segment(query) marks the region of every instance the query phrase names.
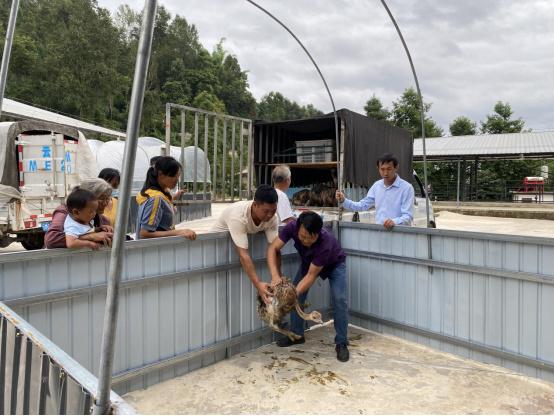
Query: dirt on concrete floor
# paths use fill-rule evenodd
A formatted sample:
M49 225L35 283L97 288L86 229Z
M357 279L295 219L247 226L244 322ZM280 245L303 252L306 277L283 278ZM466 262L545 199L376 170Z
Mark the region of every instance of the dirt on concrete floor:
M468 231L503 234L514 235L524 235L540 237L554 237L554 221L549 220L489 217L484 216L464 215L447 211L442 211L435 214L436 218L437 228Z
M554 384L523 376L506 369L465 359L391 336L380 334L354 327L349 328L351 360L345 364L336 360L333 342L334 332L332 326L325 326L306 333L307 343L281 349L273 343L185 375L124 396L125 400L141 413L152 414L404 414L552 414L554 410Z

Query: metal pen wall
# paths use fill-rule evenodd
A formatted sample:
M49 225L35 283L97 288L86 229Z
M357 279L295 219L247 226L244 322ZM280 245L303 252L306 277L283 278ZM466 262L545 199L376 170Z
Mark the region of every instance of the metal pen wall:
M193 163L193 182L189 184L192 188L193 199L210 200L218 202L251 199L254 182L252 172L253 161L252 152L252 120L208 111L178 104L166 103L166 148L169 148L172 136L178 136L181 147L181 156L185 148L188 135L195 148ZM200 154L198 148L203 150L205 159L211 165L211 173L207 169L208 163L203 163L203 181L198 180L198 170ZM176 112L181 131L173 132L171 118ZM182 155L180 160L182 164L188 163Z
M341 244L346 249L350 288L349 295L352 323L376 330L390 333L446 351L489 363L498 364L528 375L554 381L554 326L551 321L554 314L554 243L551 239L404 227L397 227L392 231L385 231L381 226L355 223L340 223ZM433 257L429 259L427 241L430 237Z
M232 354L271 342L271 332L264 331L255 309L255 291L243 271L228 233L199 235L199 240L192 242L178 237L130 242L126 244L114 367L116 390L122 393L147 386L214 362ZM31 253L12 253L0 256L0 278L1 298L25 319L92 373L97 375L102 318L104 307L109 251L94 252L62 250L45 250ZM269 281L265 263L266 240L262 234L251 239L251 251L261 277ZM328 285L316 285L309 295L312 308L325 310L330 306ZM283 273L294 276L298 262L294 248L288 245L283 253Z
M97 379L63 351L4 304L0 302L0 346L1 352L0 375L0 408L3 414L91 414L97 383ZM118 396L111 392L112 414L126 414L135 413L134 409L128 405Z

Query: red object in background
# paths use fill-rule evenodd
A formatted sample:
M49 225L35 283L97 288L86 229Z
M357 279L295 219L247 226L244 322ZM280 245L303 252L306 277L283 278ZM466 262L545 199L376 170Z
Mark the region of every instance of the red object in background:
M523 181L523 187L522 192L539 193L543 193L544 191L544 178L542 177L525 177Z
M24 220L24 227L27 228L36 228L37 226L36 221L34 220Z

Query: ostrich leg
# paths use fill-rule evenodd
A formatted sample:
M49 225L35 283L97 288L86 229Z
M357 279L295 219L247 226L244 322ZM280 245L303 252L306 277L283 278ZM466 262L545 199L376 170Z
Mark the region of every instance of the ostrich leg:
M291 340L294 341L298 340L302 337L290 331L279 328L273 321L273 319L272 318L268 324L268 326L274 331L280 333L286 336Z

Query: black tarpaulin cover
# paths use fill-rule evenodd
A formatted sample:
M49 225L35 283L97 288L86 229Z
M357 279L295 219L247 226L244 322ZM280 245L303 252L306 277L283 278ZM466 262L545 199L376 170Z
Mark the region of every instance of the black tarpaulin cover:
M345 132L343 181L366 187L371 185L380 178L376 166L376 159L384 153L392 153L399 159L399 175L410 182L412 174L413 140L411 133L407 130L393 126L385 122L372 119L349 110L343 109L338 112L345 125Z
M386 152L395 154L400 164L399 175L409 181L412 176L413 139L411 133L404 129L393 126L385 122L378 121L346 109L337 110L339 121L339 136L341 131L340 121L344 122L344 140L343 183L350 183L356 186L369 187L380 178L376 166L377 158ZM335 144L335 136L334 117L331 113L322 116L298 120L275 122L256 121L254 125L254 157L256 162L266 163L277 162L288 163L296 160L279 159L279 150L293 147L296 140L332 139ZM322 175L321 170L307 169L302 169L302 185L318 182L319 177L322 181L330 179L330 175ZM260 183L270 183L270 177L266 178L264 170L260 169L258 174Z

